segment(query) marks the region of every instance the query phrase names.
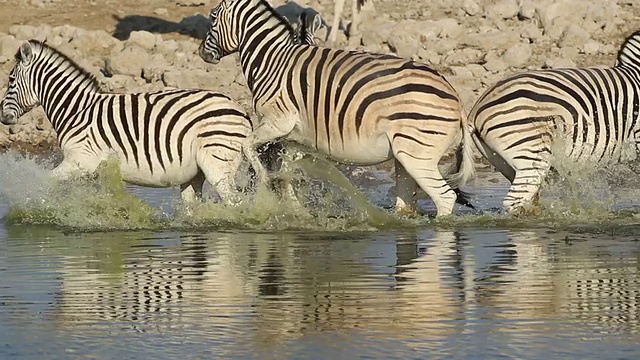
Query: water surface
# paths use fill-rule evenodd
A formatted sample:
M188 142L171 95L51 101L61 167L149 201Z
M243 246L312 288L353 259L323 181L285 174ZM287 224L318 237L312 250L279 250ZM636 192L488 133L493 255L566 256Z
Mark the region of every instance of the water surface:
M492 212L479 216L466 209L454 220L409 219L385 228L335 216L296 223L299 230L288 230L282 225L297 218L273 218L252 213L247 209L231 215L253 221L253 225L241 228L240 221L195 226L174 213L175 190L127 188L161 214L161 219L145 223L146 207L127 197L113 199L109 189L83 188L84 183L55 197L34 186L16 193L20 183L39 182L39 167L31 163L3 164L12 174L0 176L4 199L0 217L22 207L18 223L6 217L0 226L0 358L48 359L209 358L238 359L407 359L562 358L639 359L640 227L630 189L619 191L610 208L550 202L545 213L534 219L512 219ZM507 187L502 179L476 187L477 200L485 210L499 205ZM148 229L130 230L133 223L150 225ZM224 214L214 207L211 217Z

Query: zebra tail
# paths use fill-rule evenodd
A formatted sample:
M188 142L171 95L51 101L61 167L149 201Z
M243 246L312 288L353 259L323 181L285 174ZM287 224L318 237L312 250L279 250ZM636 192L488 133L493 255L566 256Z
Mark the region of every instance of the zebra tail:
M473 130L468 122L466 114L463 110L462 113L462 122L461 120L463 136L462 142L456 151L455 157L456 161L456 172L449 177L448 181L451 186L455 189L465 186L468 181L473 177L475 173L472 134Z

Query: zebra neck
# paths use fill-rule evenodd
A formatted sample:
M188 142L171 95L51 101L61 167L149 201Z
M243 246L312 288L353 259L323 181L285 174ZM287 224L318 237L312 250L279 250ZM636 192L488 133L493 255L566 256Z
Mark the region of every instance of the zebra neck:
M44 110L55 131L60 135L60 131L64 128L72 128L74 124L66 124L73 120L75 115L83 110L96 101L96 97L103 95L98 90L94 79L87 77L82 71L76 71L72 68L68 68L51 74L47 74L46 79L39 88L38 95L40 103Z
M282 73L283 61L295 46L293 30L290 25L273 14L272 10L268 9L264 4L260 4L255 10L246 15L250 17L248 24L240 39L239 53L242 69L250 91L255 94L264 82L268 80L272 83Z

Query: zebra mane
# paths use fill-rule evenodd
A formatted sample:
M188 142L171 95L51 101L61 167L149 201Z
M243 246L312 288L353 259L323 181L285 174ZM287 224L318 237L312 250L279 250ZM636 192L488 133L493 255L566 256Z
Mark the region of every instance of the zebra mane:
M267 8L272 15L273 16L279 20L288 30L294 40L295 40L296 32L294 28L286 17L277 12L274 7L270 4L268 0L259 0L259 2Z
M640 68L640 31L637 31L628 37L627 37L621 46L616 60L616 66L630 66Z
M32 39L27 41L35 48L39 50L38 53L48 52L52 54L52 56L59 58L68 63L77 71L81 74L85 81L90 82L93 90L100 92L103 92L95 76L91 73L79 65L67 55L54 48L43 42L36 40ZM16 61L22 61L22 54L19 48L14 57Z

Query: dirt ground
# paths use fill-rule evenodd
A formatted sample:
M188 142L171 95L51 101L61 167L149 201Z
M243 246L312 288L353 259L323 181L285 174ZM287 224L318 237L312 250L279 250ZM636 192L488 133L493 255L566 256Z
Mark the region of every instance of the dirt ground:
M95 1L79 0L74 1L62 0L46 1L0 0L0 32L7 33L11 25L48 25L55 26L67 24L89 30L104 30L110 33L115 33L119 26L126 26L126 17L134 15L148 17L148 19L157 19L149 22L147 26L151 27L155 26L160 31L164 28L171 28L171 22L179 23L183 19L196 14L206 15L212 6L208 4L196 6L184 6L178 5L179 1L127 0L99 0ZM168 33L167 38L181 38L188 36L177 33ZM158 9L166 9L166 12L154 13ZM45 6L30 5L31 3L41 3Z

